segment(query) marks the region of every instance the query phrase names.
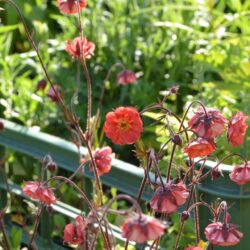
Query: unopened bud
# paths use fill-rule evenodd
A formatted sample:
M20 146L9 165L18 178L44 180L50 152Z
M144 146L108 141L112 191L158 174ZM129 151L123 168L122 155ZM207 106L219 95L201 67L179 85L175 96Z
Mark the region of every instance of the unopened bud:
M190 216L190 213L187 211L183 211L181 215L181 220L184 221L188 220Z
M56 168L56 164L52 161L50 162L49 162L47 166L48 170L52 173L54 172Z
M44 79L40 80L37 84L36 91L40 91L45 89L47 85L47 81Z
M219 170L217 169L219 168L217 168L213 170L211 174L211 177L212 181L213 181L222 176L223 176L222 172Z
M179 90L179 86L174 86L172 87L171 87L169 91L173 94L177 94Z
M180 135L179 134L175 134L171 139L173 143L174 143L179 146L182 146L182 140Z

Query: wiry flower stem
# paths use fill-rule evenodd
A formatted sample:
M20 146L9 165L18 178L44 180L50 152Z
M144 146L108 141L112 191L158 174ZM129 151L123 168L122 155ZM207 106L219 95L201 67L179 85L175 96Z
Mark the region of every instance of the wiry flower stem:
M247 164L247 160L241 155L237 153L232 153L234 154L229 154L229 155L225 157L221 160L210 170L205 174L199 178L199 182L201 182L209 176L212 172L212 171L216 170L219 166L221 164L228 159L235 156L240 157L238 158L242 159L242 162L243 160L245 164Z
M43 204L42 206L41 204L38 210L36 215L35 226L31 237L28 244L28 248L30 249L35 236L37 232L40 221L43 208Z

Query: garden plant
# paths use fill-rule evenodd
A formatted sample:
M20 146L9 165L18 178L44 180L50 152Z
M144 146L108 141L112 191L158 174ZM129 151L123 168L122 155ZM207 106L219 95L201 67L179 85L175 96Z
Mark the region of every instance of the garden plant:
M178 102L180 94L183 90L181 85L173 84L168 88L163 90L157 101L150 104L145 102L144 107L139 110L134 99L134 105L116 105L106 112L105 99L109 94L107 87L116 70L116 80L118 88L126 88L136 85L141 74L137 74L122 62L115 62L110 66L100 88L95 87L88 67L95 58L95 52L98 47L98 42L89 40L85 33L88 23L84 15L87 8L87 0L57 0L58 12L66 18L72 17L76 20L78 33L77 37L66 37L64 51L72 67L76 66L77 83L70 101L65 97L66 93L59 83L54 82L40 51L39 44L34 41L35 32L30 31L16 0L0 0L10 7L21 20L25 34L38 59L45 78L38 81L35 91L43 93L48 88L47 98L57 106L62 113L62 120L79 152L79 168L70 176L56 171L57 167L49 153L39 160L40 168L37 179L24 179L22 190L25 197L35 202L32 231L26 224L25 215L21 226L28 239L27 249L39 249L35 239L39 232L39 225L44 210L53 214L53 205L64 199L61 190L71 192L79 201L73 201L82 211L73 221L64 224L61 233L63 246L79 249L132 249L139 246L143 249L168 249L168 235L171 228L171 223L175 223L177 228L172 248L190 250L214 249L218 246L225 247L238 245L248 232L242 232L240 226L234 223L234 217L230 215L230 204L225 200L217 200L210 204L197 194L197 188L208 179L216 180L223 177L221 165L231 159L235 163L230 174L231 181L242 187L250 181L250 164L244 153L230 152L244 144L247 127L247 114L241 110L237 110L231 117L224 115L222 111L199 100L189 100L185 106L183 115L172 110L172 101ZM120 152L128 150L127 145L132 145L129 149L136 157L137 161L145 173L140 187L134 197L114 191L111 196L108 188L102 184L101 176L108 175L112 167L112 160L116 157L114 148L119 147ZM5 218L10 208L10 203L0 210L1 248L12 249L12 244L5 226ZM154 147L155 143L144 142L144 132L155 124L160 128L161 145ZM91 197L85 192L83 175L87 166L94 173L93 189ZM201 233L199 207L206 207L212 218ZM195 229L186 245L180 244L186 223L191 223ZM86 117L83 122L80 105L80 88L86 89L87 96L84 113ZM228 148L220 158L216 156L217 144L222 139ZM110 220L120 228L123 241L116 239L113 233ZM144 202L141 197L146 188L150 188L153 194L150 202ZM8 175L3 167L6 159L2 159L1 165L6 187ZM205 171L206 162L212 160L215 164L209 171ZM0 131L4 134L5 126L4 121L0 121ZM87 148L87 155L82 155L80 149L83 146ZM176 165L181 161L186 163L181 169ZM16 209L18 217L24 216ZM1 8L2 13L7 10Z

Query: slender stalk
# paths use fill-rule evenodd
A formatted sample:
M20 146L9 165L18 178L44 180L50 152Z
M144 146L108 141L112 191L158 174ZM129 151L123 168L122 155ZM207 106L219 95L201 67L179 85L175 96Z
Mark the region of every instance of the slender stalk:
M37 232L40 221L43 208L43 206L42 204L39 208L36 216L35 225L32 235L30 241L29 239L28 248L30 249L35 236Z
M91 81L88 69L85 61L83 61L82 64L85 74L87 82L88 101L88 105L87 118L87 125L86 134L87 140L91 139L91 126L92 102L92 94Z
M76 127L76 128L78 132L79 136L81 140L85 145L87 148L89 156L90 156L91 162L94 172L96 183L98 193L100 197L101 203L102 205L103 203L103 195L101 183L100 178L98 174L96 163L94 159L93 152L92 154L91 146L89 144L88 140L86 139L84 134L79 125L78 123Z
M198 246L198 244L200 240L200 232L199 221L198 210L198 206L195 206L194 209L194 219L195 223L196 239L196 243ZM196 191L194 191L193 194L193 203L195 204L197 201ZM195 187L194 188L195 190Z
M166 177L167 175L166 179L166 183L168 183L170 179L171 169L174 157L176 146L176 144L173 144L173 145L170 158L167 170L167 174Z
M179 229L175 245L174 250L178 250L180 238L183 230L185 221L183 220L181 220L180 229ZM192 186L190 193L190 194L186 208L187 211L189 209L193 194L194 190L194 186Z
M201 182L209 176L212 172L213 171L218 168L220 164L221 164L228 159L235 156L240 157L238 158L242 159L242 162L243 160L246 165L248 162L243 156L237 153L232 153L234 154L229 154L229 155L225 157L221 160L210 170L205 174L199 178L199 182Z

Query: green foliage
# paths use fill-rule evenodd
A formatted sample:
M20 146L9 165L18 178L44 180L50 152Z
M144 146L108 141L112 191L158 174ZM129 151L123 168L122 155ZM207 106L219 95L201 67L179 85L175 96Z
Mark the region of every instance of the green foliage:
M10 243L11 249L15 250L19 250L20 248L22 237L22 229L20 229L16 227L12 227L11 232L10 239Z

